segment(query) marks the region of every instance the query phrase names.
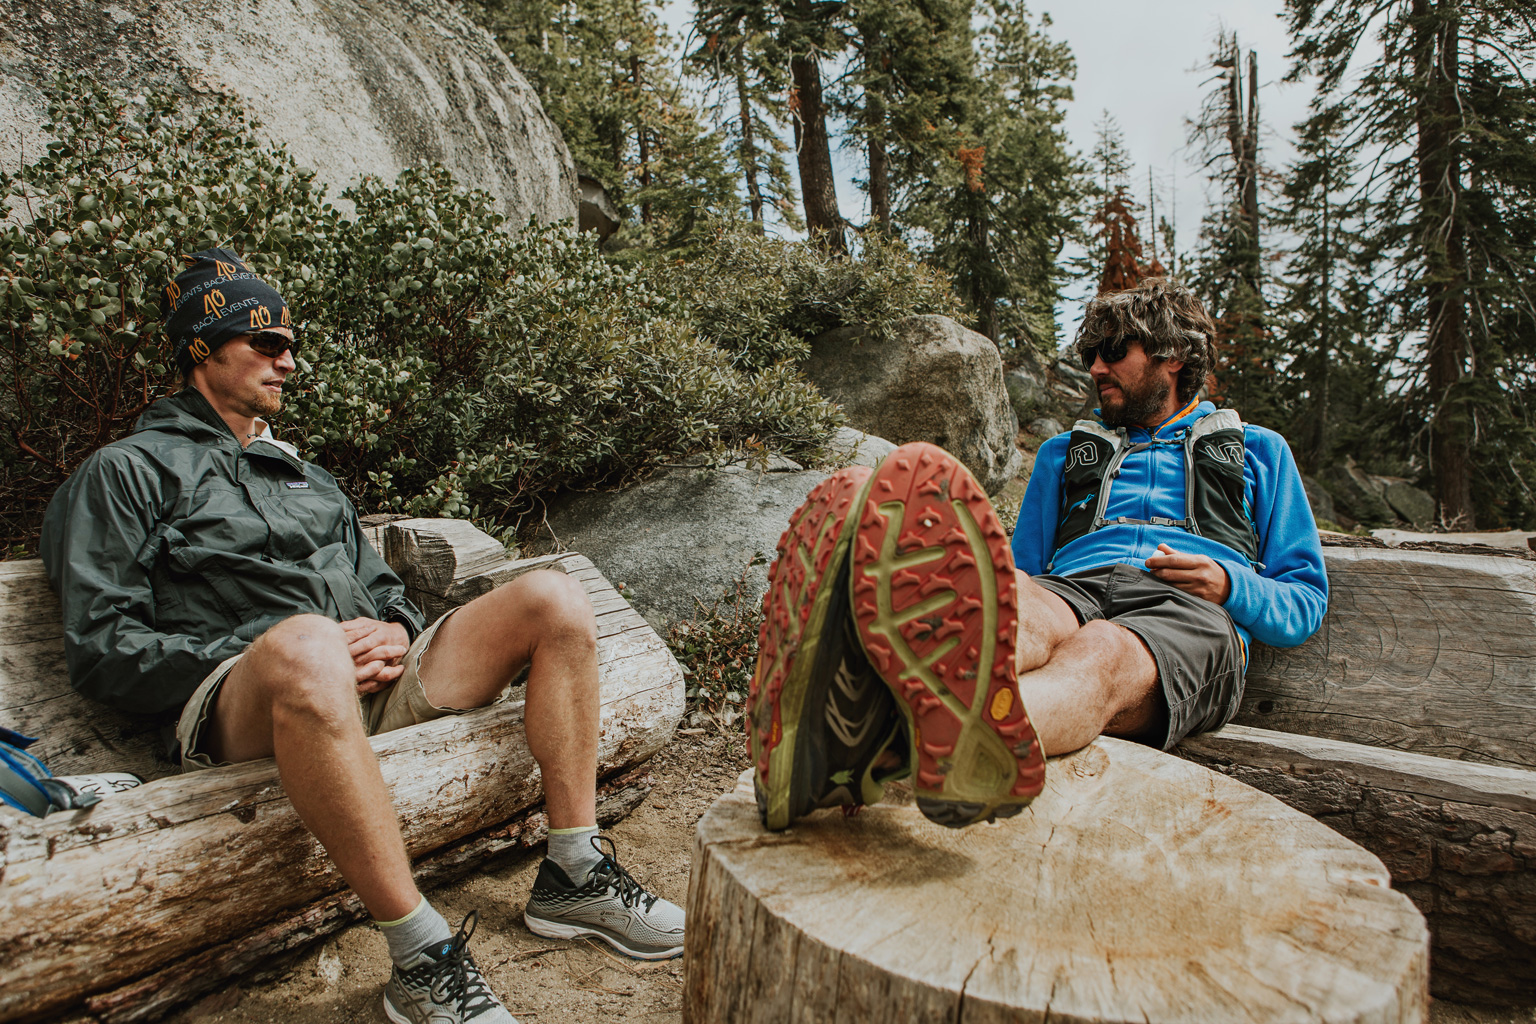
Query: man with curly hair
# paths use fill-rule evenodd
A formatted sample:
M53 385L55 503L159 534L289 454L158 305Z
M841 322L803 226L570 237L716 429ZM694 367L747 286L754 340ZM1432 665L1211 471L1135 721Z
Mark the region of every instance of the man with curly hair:
M1088 305L1074 345L1099 394L1098 421L1085 420L1040 446L1011 544L1019 578L1018 686L1047 754L1075 750L1101 733L1136 738L1168 750L1185 735L1219 728L1236 714L1252 640L1280 647L1299 645L1318 628L1327 606L1327 585L1317 530L1293 456L1282 436L1197 397L1215 363L1215 325L1194 294L1160 277L1134 289L1098 297Z
M819 485L792 517L770 575L764 627L751 695L749 732L760 812L768 829L782 829L817 808L875 803L889 780L911 774L916 805L931 820L954 828L1017 814L1043 789L1046 755L1070 752L1107 733L1168 749L1189 733L1219 728L1237 712L1251 640L1291 647L1315 632L1326 609L1327 590L1319 539L1297 468L1283 437L1197 398L1214 363L1214 323L1188 289L1158 278L1090 302L1075 346L1099 393L1099 419L1082 421L1040 447L1011 544L984 490L952 455L923 441L900 446L876 468L848 467Z

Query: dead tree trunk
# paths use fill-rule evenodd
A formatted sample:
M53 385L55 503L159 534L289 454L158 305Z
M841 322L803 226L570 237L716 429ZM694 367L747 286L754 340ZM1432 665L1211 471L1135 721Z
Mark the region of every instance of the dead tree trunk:
M1413 13L1419 24L1415 46L1415 77L1420 90L1416 113L1421 226L1418 244L1422 250L1426 324L1427 381L1435 408L1430 426L1431 463L1441 516L1463 530L1476 529L1471 497L1470 446L1465 413L1456 398L1457 386L1464 374L1468 338L1465 308L1467 269L1463 248L1461 160L1457 148L1460 124L1459 21L1452 16L1433 21L1446 5L1443 0L1413 0Z

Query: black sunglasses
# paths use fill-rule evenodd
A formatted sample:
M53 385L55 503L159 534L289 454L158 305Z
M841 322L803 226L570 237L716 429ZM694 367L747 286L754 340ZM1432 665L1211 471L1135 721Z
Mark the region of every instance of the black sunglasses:
M1110 339L1081 351L1080 356L1084 369L1090 369L1098 358L1102 358L1106 364L1112 364L1126 357L1130 344L1141 340L1133 335L1123 335L1117 338Z
M262 355L269 358L276 358L282 355L285 350L297 355L298 350L297 343L286 336L275 331L260 331L250 335L249 344L252 349Z

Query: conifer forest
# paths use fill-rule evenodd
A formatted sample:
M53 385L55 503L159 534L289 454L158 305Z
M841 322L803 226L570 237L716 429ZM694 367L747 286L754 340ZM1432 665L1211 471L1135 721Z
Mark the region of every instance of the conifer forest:
M1073 48L1045 15L1016 0L695 0L682 21L651 0L466 0L465 5L530 79L584 174L599 182L625 217L611 250L692 255L723 222L770 234L809 234L835 258L882 238L898 240L950 281L971 326L997 342L1007 362L1054 354L1067 338L1059 314L1066 293L1126 288L1147 275L1174 275L1198 291L1219 323L1221 359L1209 397L1285 434L1305 472L1323 479L1346 458L1373 473L1407 478L1434 496L1442 528L1536 529L1536 12L1523 0L1286 0L1278 12L1289 36L1288 66L1264 69L1235 31L1212 32L1200 108L1187 111L1189 143L1210 183L1200 230L1179 237L1138 168L1150 157L1128 151L1113 108L1103 111L1092 146L1076 146L1063 127L1078 75ZM1311 91L1299 124L1268 121L1260 83L1279 80ZM852 181L834 174L834 152L856 156Z

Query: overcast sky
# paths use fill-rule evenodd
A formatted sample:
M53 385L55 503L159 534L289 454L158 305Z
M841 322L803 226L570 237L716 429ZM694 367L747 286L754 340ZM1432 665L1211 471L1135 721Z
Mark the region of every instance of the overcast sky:
M1150 166L1159 192L1159 217L1174 209L1180 249L1192 246L1205 208L1205 180L1196 154L1187 148L1187 121L1197 114L1205 88L1210 54L1219 29L1236 30L1242 49L1257 52L1260 81L1260 115L1267 134L1261 138L1261 157L1270 168L1280 169L1290 157L1290 127L1304 116L1311 93L1310 86L1284 84L1289 40L1280 16L1284 0L1033 0L1030 13L1051 15L1050 36L1070 44L1079 67L1066 122L1071 143L1085 154L1092 148L1098 121L1107 109L1119 123L1135 167L1132 186L1144 204ZM868 217L866 199L850 182L859 156L845 151L834 155L840 170L838 196L844 215L859 222ZM666 19L679 36L685 34L692 10L691 0L668 0ZM1080 301L1070 301L1061 310L1062 327L1068 337L1074 328Z

